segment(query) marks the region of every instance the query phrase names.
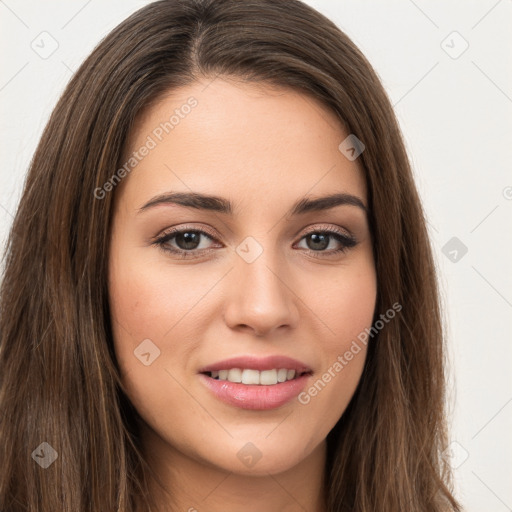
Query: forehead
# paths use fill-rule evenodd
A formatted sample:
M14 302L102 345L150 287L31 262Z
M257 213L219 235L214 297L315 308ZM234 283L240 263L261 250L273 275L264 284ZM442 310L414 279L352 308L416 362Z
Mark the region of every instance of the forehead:
M217 78L212 81L201 81L169 92L140 116L130 135L122 162L135 164L128 177L124 178L122 196L135 207L140 207L144 199L157 194L174 190L198 192L229 197L239 204L257 203L261 206L296 200L307 193L314 195L337 191L356 194L366 202L366 188L363 170L358 161L350 161L337 148L348 134L338 117L318 100L292 89L276 87L261 83L242 83Z

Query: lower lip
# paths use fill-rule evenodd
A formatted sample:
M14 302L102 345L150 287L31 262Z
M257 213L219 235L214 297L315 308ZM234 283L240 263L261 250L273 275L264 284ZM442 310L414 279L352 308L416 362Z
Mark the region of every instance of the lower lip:
M229 381L214 379L204 374L200 374L201 381L222 401L228 404L242 409L261 410L268 410L280 407L288 402L298 395L304 389L307 380L310 374L306 374L294 379L273 385L247 385L239 383L233 383Z

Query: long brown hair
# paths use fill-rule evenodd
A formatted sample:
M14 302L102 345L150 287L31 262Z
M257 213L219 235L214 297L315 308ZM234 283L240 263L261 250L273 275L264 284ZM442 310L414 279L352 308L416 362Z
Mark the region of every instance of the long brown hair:
M212 78L218 75L294 88L323 102L366 147L359 159L365 172L378 283L376 318L396 302L403 306L399 314L371 339L362 378L351 403L327 438L328 453L325 489L329 512L459 511L459 505L451 493L450 469L441 454L446 447L443 334L435 271L425 219L392 106L374 70L350 39L324 16L297 0L161 0L144 7L124 21L102 41L74 75L53 112L33 158L7 246L0 300L0 474L0 510L7 512L36 511L52 512L107 511L134 512L139 496L150 503L146 488L147 466L140 448L135 411L124 394L113 347L107 291L110 222L115 190L98 199L94 194L119 168L124 147L137 116L164 93L203 77ZM36 457L53 448L58 458L46 469L35 463Z

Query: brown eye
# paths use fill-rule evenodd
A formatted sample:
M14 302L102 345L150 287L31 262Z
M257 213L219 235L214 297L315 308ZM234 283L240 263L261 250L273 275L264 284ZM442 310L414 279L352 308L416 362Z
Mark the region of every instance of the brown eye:
M197 231L185 231L176 234L171 238L175 238L176 245L181 249L186 250L192 250L197 248L200 242L201 233Z
M208 241L215 241L214 238L203 230L183 228L185 229L174 229L165 233L153 243L165 251L184 258L196 256L211 249L211 243L209 246Z
M301 239L306 241L306 246L305 248L313 252L320 252L328 254L332 254L342 252L356 245L357 241L352 237L346 235L336 231L327 231L324 230L320 231L315 231L307 234ZM325 250L331 247L331 250Z

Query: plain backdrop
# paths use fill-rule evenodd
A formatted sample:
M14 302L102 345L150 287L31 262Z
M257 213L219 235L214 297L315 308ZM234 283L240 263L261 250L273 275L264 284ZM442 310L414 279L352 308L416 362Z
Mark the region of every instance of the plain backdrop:
M361 48L383 81L401 125L427 215L438 266L449 338L451 387L449 399L452 444L449 452L455 471L457 493L468 511L512 511L512 384L511 380L512 260L512 0L449 1L403 0L386 1L344 0L309 0L308 3L329 17ZM135 10L150 2L139 0L44 0L0 0L0 140L2 160L0 167L0 243L3 248L31 158L51 110L75 70L103 36Z

